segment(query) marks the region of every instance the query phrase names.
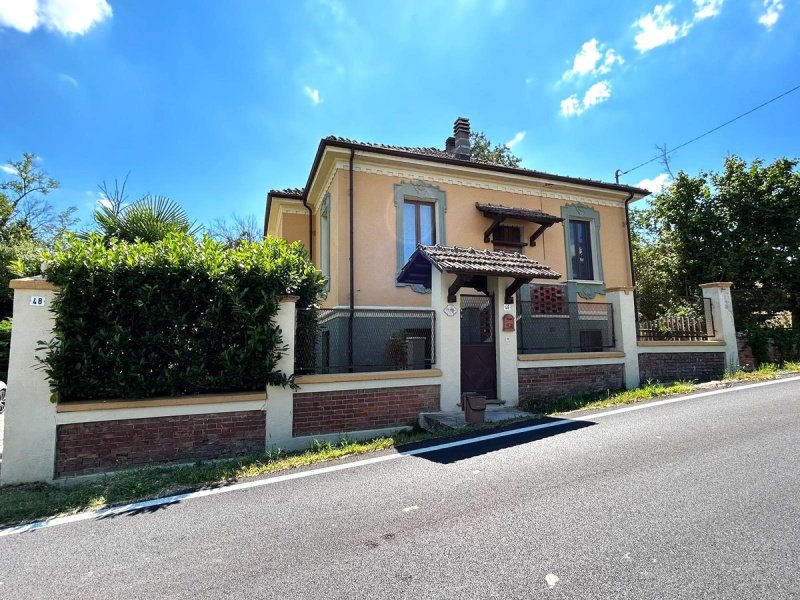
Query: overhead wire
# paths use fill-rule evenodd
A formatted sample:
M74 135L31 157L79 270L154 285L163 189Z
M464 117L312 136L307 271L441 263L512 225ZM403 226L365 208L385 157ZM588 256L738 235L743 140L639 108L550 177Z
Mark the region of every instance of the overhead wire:
M655 161L665 158L674 152L717 131L722 128L796 91L800 89L800 83L792 88L725 122L667 151L637 165L625 171L616 170L615 177L619 184L619 177L629 173Z

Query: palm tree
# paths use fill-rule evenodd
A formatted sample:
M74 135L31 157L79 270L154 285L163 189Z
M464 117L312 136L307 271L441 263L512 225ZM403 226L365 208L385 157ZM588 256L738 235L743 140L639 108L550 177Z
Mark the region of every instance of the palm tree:
M94 212L94 220L103 234L108 237L113 237L121 241L133 242L137 240L152 243L163 239L171 232L196 234L199 230L189 218L183 209L175 202L166 197L149 194L127 205L113 201L103 204Z

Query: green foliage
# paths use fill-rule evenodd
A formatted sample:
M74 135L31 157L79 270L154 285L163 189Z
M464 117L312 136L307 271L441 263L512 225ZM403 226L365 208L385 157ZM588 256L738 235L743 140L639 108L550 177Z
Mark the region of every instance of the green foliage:
M198 230L190 220L185 212L178 204L166 197L146 195L138 200L126 205L114 202L102 205L94 212L94 219L99 229L106 237L128 242L142 241L152 243L163 239L171 233L181 233L195 235Z
M747 328L748 344L752 351L756 365L765 365L773 361L783 364L800 358L800 331L784 327L751 325ZM774 353L769 350L772 345Z
M322 290L323 278L309 261L301 245L274 238L259 242L244 242L230 249L206 236L199 241L185 233L168 233L164 240L153 243L130 243L93 233L86 236L66 235L48 256L47 278L60 288L53 303L56 339L50 344L42 366L59 401L104 398L143 398L152 396L265 389L266 384L285 385L291 381L275 367L283 349L280 332L273 321L282 295L299 295L298 310L313 304Z
M796 170L799 161L781 158L766 166L760 159L749 163L733 155L726 159L723 172L702 172L694 178L681 171L670 186L652 200L650 208L633 212L634 252L641 302L640 311L647 313L653 308L650 304L668 304L670 299L694 294L698 284L714 281L733 281L738 289L777 289L786 296L794 316L794 328L800 328L800 173Z
M58 182L36 166L36 156L30 153L24 153L22 160L9 162L11 177L0 183L0 317L11 315L13 294L8 285L12 278L39 273L41 250L49 245L64 231L75 224L74 207L56 215L46 199L47 195L58 187Z
M522 159L514 155L511 150L506 145L498 144L492 146L492 142L486 136L483 132L474 132L470 134L471 154L471 158L510 167L519 167Z
M12 323L12 319L4 319L0 321L0 381L8 382L8 366L10 346Z

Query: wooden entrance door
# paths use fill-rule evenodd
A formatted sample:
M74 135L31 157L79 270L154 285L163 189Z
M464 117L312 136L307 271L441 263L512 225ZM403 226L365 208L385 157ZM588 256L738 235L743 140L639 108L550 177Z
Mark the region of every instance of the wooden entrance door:
M460 295L461 311L461 391L480 393L490 399L496 399L496 375L494 305L494 297L485 295Z

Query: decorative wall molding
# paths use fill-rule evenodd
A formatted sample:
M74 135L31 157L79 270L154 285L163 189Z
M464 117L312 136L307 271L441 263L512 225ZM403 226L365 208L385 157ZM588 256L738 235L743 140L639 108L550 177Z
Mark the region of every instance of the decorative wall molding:
M308 211L304 209L293 208L291 207L282 206L280 210L281 214L292 214L308 216Z
M441 183L488 190L512 193L540 198L548 198L566 202L580 203L619 208L624 205L622 199L618 202L598 199L588 196L555 192L547 189L540 189L509 184L498 184L469 178L427 173L419 171L359 163L357 160L353 168L357 172L380 175L418 182ZM335 169L349 169L349 162L340 159L335 165Z

